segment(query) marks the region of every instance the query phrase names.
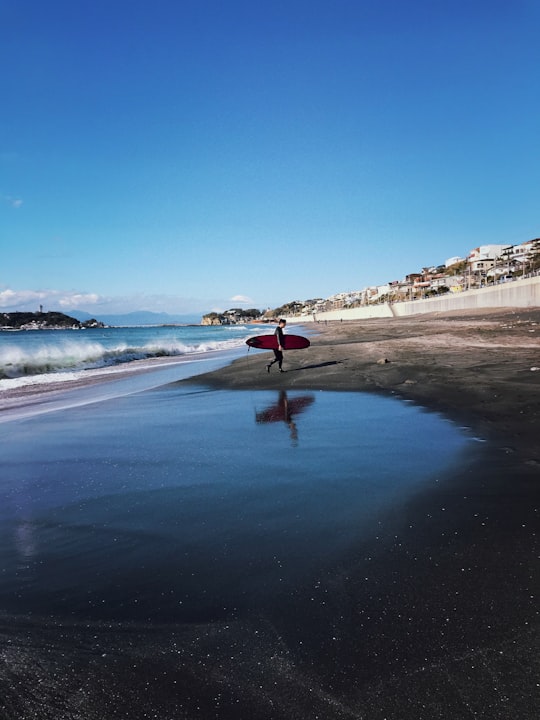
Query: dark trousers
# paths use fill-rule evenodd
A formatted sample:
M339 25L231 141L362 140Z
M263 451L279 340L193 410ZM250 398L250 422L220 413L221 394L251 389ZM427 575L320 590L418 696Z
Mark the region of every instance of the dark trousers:
M276 362L278 362L278 366L281 370L282 366L283 358L283 353L282 351L277 349L273 349L274 354L275 358L274 359L270 364L271 365L275 363Z

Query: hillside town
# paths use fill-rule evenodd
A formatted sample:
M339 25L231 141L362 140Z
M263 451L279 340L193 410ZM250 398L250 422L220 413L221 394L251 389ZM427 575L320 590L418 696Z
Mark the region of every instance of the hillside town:
M312 316L318 313L384 303L392 303L423 299L447 293L458 293L468 290L491 286L497 283L511 282L520 278L538 274L540 270L540 237L517 245L495 244L482 245L470 251L467 257L451 257L441 265L423 268L419 271L408 274L401 280L395 280L379 285L369 286L360 290L339 292L325 299L295 300L273 309L266 310L233 308L221 313L212 312L203 316L201 324L206 325L232 324L252 322L269 322L282 315L291 316Z

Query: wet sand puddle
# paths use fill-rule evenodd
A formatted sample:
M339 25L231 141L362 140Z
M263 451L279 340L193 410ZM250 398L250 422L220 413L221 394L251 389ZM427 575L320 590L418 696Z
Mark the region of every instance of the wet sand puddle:
M449 471L469 449L471 437L440 417L393 399L364 394L319 392L237 392L166 388L8 425L2 441L3 479L1 486L1 552L0 605L3 612L100 620L170 622L217 620L260 610L326 568L333 567L375 527L380 517Z

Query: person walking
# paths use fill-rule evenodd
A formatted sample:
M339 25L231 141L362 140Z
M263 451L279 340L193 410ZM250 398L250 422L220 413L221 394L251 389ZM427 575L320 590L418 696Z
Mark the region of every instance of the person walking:
M286 324L286 319L280 319L277 327L274 334L275 334L277 342L277 349L273 349L274 355L274 360L267 364L266 369L267 367L268 374L272 365L277 362L280 372L284 372L282 367L283 359L283 351L285 343L284 338L284 334L283 330Z

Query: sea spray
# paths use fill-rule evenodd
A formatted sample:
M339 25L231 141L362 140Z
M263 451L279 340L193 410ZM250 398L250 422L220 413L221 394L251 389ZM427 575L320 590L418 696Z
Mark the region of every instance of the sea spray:
M111 328L75 333L71 331L0 332L0 381L21 378L35 378L44 375L74 372L126 365L135 361L200 354L241 347L248 336L258 334L260 328L242 325L209 327L190 326L170 327Z

